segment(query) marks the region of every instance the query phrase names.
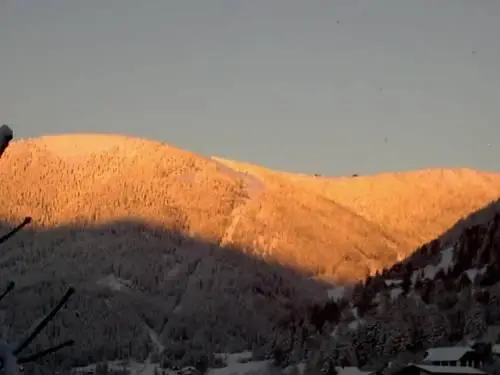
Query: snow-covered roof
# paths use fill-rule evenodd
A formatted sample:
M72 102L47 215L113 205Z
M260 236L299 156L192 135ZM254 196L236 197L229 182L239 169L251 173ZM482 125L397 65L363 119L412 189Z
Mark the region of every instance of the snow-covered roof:
M351 366L347 366L345 367L334 367L337 371L338 375L369 375L374 373L374 371L363 371L358 368L359 367Z
M481 370L474 368L470 367L454 366L436 366L430 365L412 364L425 372L433 373L446 374L450 374L483 375L488 374Z
M432 348L427 350L427 354L422 362L447 361L455 361L459 360L462 356L468 352L474 350L468 346L458 346L456 347L444 347Z

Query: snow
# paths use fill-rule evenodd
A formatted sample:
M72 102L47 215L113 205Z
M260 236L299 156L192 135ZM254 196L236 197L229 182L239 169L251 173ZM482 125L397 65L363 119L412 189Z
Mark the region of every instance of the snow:
M354 320L348 324L348 328L351 330L355 330L359 328L359 326L364 322L361 320Z
M239 363L247 362L251 360L253 355L251 351L243 351L245 352L233 353L217 353L216 352L215 357L220 359L227 365L233 365Z
M424 279L433 280L438 271L442 270L446 272L452 268L454 264L453 259L454 253L454 249L452 246L441 251L441 257L440 261L436 266L432 265L427 265L422 269L414 271L412 275L412 285L414 285L416 281L419 277L420 274Z
M243 375L248 374L251 372L265 372L267 368L271 365L272 361L268 360L264 361L255 361L244 363L233 363L232 365L221 368L211 369L207 372L207 375Z
M211 157L215 164L218 171L223 173L234 178L243 180L245 184L246 191L250 196L254 196L259 193L263 191L266 187L265 182L255 174L248 170L235 166L229 161L221 158L215 157Z
M396 279L386 279L388 280L384 280L386 286L390 287L393 286L398 286L402 284L402 280Z
M416 282L419 278L421 271L422 270L415 270L412 274L411 279L411 283L414 288Z
M119 360L117 361L112 361L108 362L108 367L110 370L119 371L125 369L129 371L131 375L154 375L155 370L159 370L160 374L162 371L166 374L174 374L175 372L171 370L162 370L158 364L154 364L147 361L143 363L134 361L127 361ZM73 372L77 374L95 374L96 370L97 364L92 364L82 367L74 368Z
M357 367L350 366L348 367L335 367L335 368L337 371L338 375L366 375L374 373L371 371L363 371L361 370Z
M223 361L226 365L226 367L210 369L206 375L244 375L253 372L267 372L267 368L273 362L269 360L263 361L251 361L252 357L252 351L242 351L244 352L232 353L216 353L215 356Z
M403 293L403 289L401 288L393 288L392 290L391 288L390 294L391 300L394 300Z
M434 280L437 270L435 266L433 265L427 265L423 270L423 276L425 279Z
M158 353L161 353L165 349L163 344L161 342L159 335L152 329L148 326L146 324L147 331L151 341L155 348Z
M364 323L364 322L359 316L357 308L352 308L351 310L353 317L354 315L355 320L354 320L348 324L348 329L353 330L354 330L358 329L360 325Z
M359 319L358 309L356 307L351 309L352 315L356 318L354 319Z
M443 269L444 271L448 271L449 270L453 267L454 263L453 264L454 249L452 246L441 251L441 260L437 267L436 267L438 270Z
M246 360L248 357L248 352L231 354L218 354L226 357L231 365L220 368L209 369L206 375L244 375L254 372L266 373L272 361L254 361L243 363L237 362L240 360ZM188 368L184 368L180 371L176 371L169 369L164 369L160 368L159 364L148 361L144 362L128 361L118 360L120 361L112 361L108 362L108 368L117 371L127 369L131 375L154 375L156 370L159 374L172 375L177 375L188 372ZM82 367L74 368L73 372L77 374L95 374L96 370L97 364L92 364ZM299 371L301 369L298 365Z
M468 346L457 346L455 347L444 347L432 348L427 350L427 354L422 363L426 362L443 361L455 361L459 360L462 356L468 352L474 350Z
M299 375L303 375L306 367L306 363L302 362L295 365L290 365L286 367L283 371L283 374L287 375L292 374L295 367L298 371L298 373Z
M486 375L486 372L480 370L475 368L462 366L439 366L427 365L413 364L413 366L430 373L453 374L457 374Z
M479 270L475 268L471 269L469 269L465 271L469 279L472 283L474 282L476 277L479 272Z
M339 328L340 327L336 326L335 327L331 333L330 334L331 337L336 337L339 330Z
M97 281L97 284L102 286L107 287L113 291L123 291L129 289L131 284L132 284L130 281L117 278L117 277L111 274L104 278Z
M343 298L345 294L346 288L345 290L345 286L339 286L332 288L327 291L328 295L328 298L333 300L336 302Z

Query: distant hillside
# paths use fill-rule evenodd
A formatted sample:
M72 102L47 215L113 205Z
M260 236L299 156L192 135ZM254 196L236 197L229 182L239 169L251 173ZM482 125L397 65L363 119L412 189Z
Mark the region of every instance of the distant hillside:
M328 178L288 174L250 165L197 155L157 142L111 135L82 134L44 137L14 142L0 159L2 190L0 197L0 216L4 230L27 215L33 216L34 225L1 248L0 265L4 279L16 279L20 288L9 300L22 319L16 322L15 331L19 330L56 298L70 282L81 292L72 307L80 312L78 319L67 309L60 323L80 339L72 358L80 361L132 356L144 358L153 354L169 361L188 357L191 353L273 347L280 332L288 332L290 316L307 316L307 308L326 298L328 286L324 282L353 283L410 255L412 250L448 230L455 222L498 198L500 194L500 174L463 170L433 170L362 177ZM40 338L49 341L67 334L60 327Z
M324 333L320 350L315 351L309 366L323 369L343 365L349 365L375 369L384 369L384 374L392 374L403 366L422 359L426 349L443 346L468 345L476 340L500 344L500 200L456 225L452 231L420 247L407 259L355 286L351 291L337 294L335 302L330 302L316 312L317 325L323 325ZM492 374L500 374L500 360L484 363L484 370ZM478 216L484 219L481 223Z
M217 158L221 162L239 171L246 171L250 174L273 181L281 185L291 185L298 189L302 189L313 195L324 197L353 212L369 222L378 226L381 231L388 233L397 244L398 251L403 258L418 247L440 235L458 220L465 217L500 197L500 173L491 173L464 168L448 169L432 169L365 176L328 178L269 171L261 167Z

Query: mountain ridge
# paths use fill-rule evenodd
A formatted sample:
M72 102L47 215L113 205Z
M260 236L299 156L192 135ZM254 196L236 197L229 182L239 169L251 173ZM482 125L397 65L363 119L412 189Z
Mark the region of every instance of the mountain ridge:
M206 157L155 141L117 135L89 133L48 136L13 142L4 156L0 168L3 178L12 181L4 190L1 217L18 219L31 211L36 223L43 225L58 225L70 220L81 220L92 222L136 216L140 219L186 229L187 233L225 244L231 243L249 251L265 254L313 272L326 279L340 281L358 280L406 256L414 249L438 235L462 217L500 196L500 173L482 173L468 169L428 170L371 176L320 178L281 172L215 157ZM36 198L39 202L35 211L22 194ZM328 249L333 247L337 249L334 256ZM22 192L24 183L30 192ZM15 197L17 190L23 199Z
M122 136L85 134L40 137L11 143L0 161L1 192L0 197L0 226L5 229L28 215L33 217L33 225L9 241L0 255L0 266L4 276L19 280L20 294L13 297L16 316L22 316L21 311L30 311L12 326L17 332L31 315L44 310L46 305L71 282L81 293L72 306L86 319L80 323L67 310L56 330L39 338L45 343L67 337L60 327L67 327L82 339L71 359L84 366L84 357L95 362L105 358L160 358L165 363L191 363L207 353L249 350L267 354L281 345L301 359L305 350L302 346L314 332L307 323L318 305L326 301L332 284L354 286L387 271L454 227L461 236L460 219L467 225L470 215L500 198L500 174L463 169L422 171L372 176L329 178L293 175L236 162L228 166L218 158L202 156L157 142ZM478 213L475 220L482 224L489 216ZM119 323L109 317L123 314ZM298 334L301 344L293 347Z

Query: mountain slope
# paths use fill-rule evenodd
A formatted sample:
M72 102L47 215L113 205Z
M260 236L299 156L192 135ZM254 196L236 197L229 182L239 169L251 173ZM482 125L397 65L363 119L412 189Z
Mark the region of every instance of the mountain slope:
M206 158L156 142L117 136L87 134L51 136L14 143L8 150L1 167L2 179L10 181L0 198L3 218L10 220L30 214L38 225L47 227L75 222L101 223L131 217L182 231L186 234L224 245L232 244L247 251L274 258L289 266L297 267L325 279L343 282L358 280L408 255L412 250L448 229L456 220L482 207L500 195L500 174L482 173L469 170L439 170L389 174L367 177L325 179L282 173L223 160Z
M322 281L349 282L360 280L410 254L413 244L421 245L429 236L443 233L457 220L499 197L500 175L463 170L413 172L369 177L328 179L288 174L197 155L157 142L112 135L81 134L44 137L12 143L0 161L1 192L0 215L3 229L27 215L33 216L33 228L18 235L1 250L0 265L5 279L16 279L20 289L14 298L13 308L22 318L13 325L18 332L71 282L81 292L73 305L83 318L82 322L66 311L55 333L47 333L40 339L51 341L66 335L61 326L78 335L80 344L73 360L135 356L143 358L158 351L158 340L164 346L164 360L183 359L188 353L247 349L252 346L271 347L277 334L289 328L281 325L292 314L300 317L313 304L326 297L327 285Z
M206 158L156 142L117 136L95 135L68 135L47 137L14 143L5 156L0 170L2 178L9 181L0 200L3 218L10 219L30 213L37 223L47 227L77 220L97 223L131 217L179 229L189 235L224 244L232 244L249 251L269 255L285 263L336 281L357 280L406 256L413 249L439 235L460 218L482 207L500 195L500 174L484 173L468 170L437 170L390 174L367 177L326 179L279 173L260 168L258 172L245 173L234 163Z
M499 173L484 172L465 168L445 169L432 169L404 172L386 173L370 176L344 177L315 177L288 173L272 172L260 167L245 163L216 158L220 162L240 171L246 171L251 174L272 180L279 184L290 183L307 191L311 194L322 196L350 210L388 233L397 241L399 250L405 256L418 247L440 235L460 218L465 217L500 197Z
M481 224L475 216L461 223L452 241L447 235L438 238L416 250L409 258L358 285L338 306L345 306L343 312L334 317L324 309L323 318L328 317L331 335L323 341L321 350L316 353L312 366L322 367L327 366L352 365L379 369L391 363L383 372L391 374L410 362L421 360L426 350L433 347L461 345L465 346L476 340L492 343L500 343L500 206L500 200L486 209L488 214ZM484 364L487 373L499 373L500 362L493 360Z
M9 220L17 219L29 213L37 224L45 227L74 223L104 223L108 221L131 217L153 223L213 242L232 244L248 251L276 258L288 265L322 276L335 275L338 280L360 279L369 271L391 263L395 258L393 241L378 228L354 213L319 195L314 195L294 184L277 185L267 180L237 173L212 160L157 143L121 137L81 135L71 136L47 137L13 144L4 158L1 169L1 178L9 182L0 198L3 217Z

